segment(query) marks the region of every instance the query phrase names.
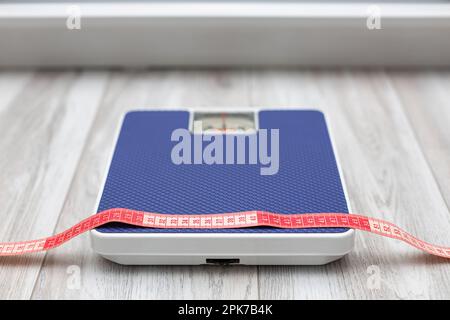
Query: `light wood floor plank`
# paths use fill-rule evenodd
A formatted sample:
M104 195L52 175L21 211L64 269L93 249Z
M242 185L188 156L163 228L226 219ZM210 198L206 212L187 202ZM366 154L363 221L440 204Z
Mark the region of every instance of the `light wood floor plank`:
M448 209L450 206L450 71L437 73L433 72L420 73L408 72L393 72L389 73L389 77L402 103L404 110L410 121L423 151L438 183L442 194L446 201Z
M256 267L240 267L234 268L216 267L124 266L110 262L93 253L90 247L88 235L82 235L77 239L48 254L33 294L33 298L86 298L90 299L113 298L129 298L178 299L257 298L257 291ZM118 73L114 75L105 99L96 119L61 216L57 229L62 230L90 214L94 209L96 198L114 141L114 132L123 113L132 109L155 108L206 107L222 107L248 105L248 93L246 73L242 72L152 72ZM81 286L73 287L73 272L80 271Z
M16 96L21 92L23 88L31 78L34 72L28 71L22 71L20 72L12 71L10 72L0 72L0 118L1 116L1 112L6 109Z
M2 136L0 140L0 201L2 205L0 209L0 232L2 241L14 241L38 238L52 234L69 187L89 129L95 115L105 78L103 73L43 72L37 74L21 91L21 93L2 110L0 121ZM40 255L17 257L5 257L0 260L0 298L29 298L45 255Z

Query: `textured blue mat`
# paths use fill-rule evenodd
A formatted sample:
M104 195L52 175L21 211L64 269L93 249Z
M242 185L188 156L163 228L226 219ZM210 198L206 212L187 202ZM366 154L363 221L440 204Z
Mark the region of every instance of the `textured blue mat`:
M260 165L174 165L171 160L171 149L177 143L170 140L171 133L175 128L188 128L189 113L182 111L141 111L131 112L126 115L115 150L99 206L98 212L112 207L122 207L139 210L163 213L194 214L232 212L252 210L262 210L280 213L335 212L348 212L347 206L335 159L323 114L317 111L260 111L259 116L259 128L280 128L280 164L278 173L271 176L260 176ZM263 227L234 229L156 229L137 227L116 223L112 223L96 229L101 232L112 233L172 233L176 232L221 233L331 233L345 232L346 228L306 229L280 229Z

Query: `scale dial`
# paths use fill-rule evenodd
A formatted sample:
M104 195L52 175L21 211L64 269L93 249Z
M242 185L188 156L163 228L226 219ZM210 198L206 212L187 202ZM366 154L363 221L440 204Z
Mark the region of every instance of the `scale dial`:
M229 113L225 112L221 113L195 112L194 115L194 122L201 121L201 127L203 132L234 132L232 133L241 132L253 132L256 130L255 119L255 114L251 112L241 112Z

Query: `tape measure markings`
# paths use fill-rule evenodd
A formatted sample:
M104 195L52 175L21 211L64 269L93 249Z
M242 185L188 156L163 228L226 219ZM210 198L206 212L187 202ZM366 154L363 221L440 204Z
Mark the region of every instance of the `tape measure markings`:
M162 214L119 208L106 210L85 219L68 229L51 237L35 240L18 242L0 243L0 256L8 256L25 254L48 250L59 246L80 234L110 222L119 222L144 227L154 228L199 229L220 229L265 226L279 228L290 228L294 229L343 227L357 229L400 240L405 242L418 249L433 255L445 258L450 258L450 248L446 247L433 245L417 238L393 224L383 220L354 214L340 213L281 214L262 211L250 211L231 213L188 215Z

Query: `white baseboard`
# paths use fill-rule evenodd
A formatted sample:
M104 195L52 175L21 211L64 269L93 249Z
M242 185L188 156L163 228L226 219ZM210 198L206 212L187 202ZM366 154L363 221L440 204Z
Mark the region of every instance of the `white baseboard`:
M80 4L81 16L81 30L69 30L65 24L70 12L67 4L0 4L0 67L114 66L188 66L403 66L450 66L450 2L423 4L381 4L376 7L371 4L344 4L266 3L151 3L115 3ZM380 11L381 29L370 30L367 26L367 18L376 12L373 8Z

